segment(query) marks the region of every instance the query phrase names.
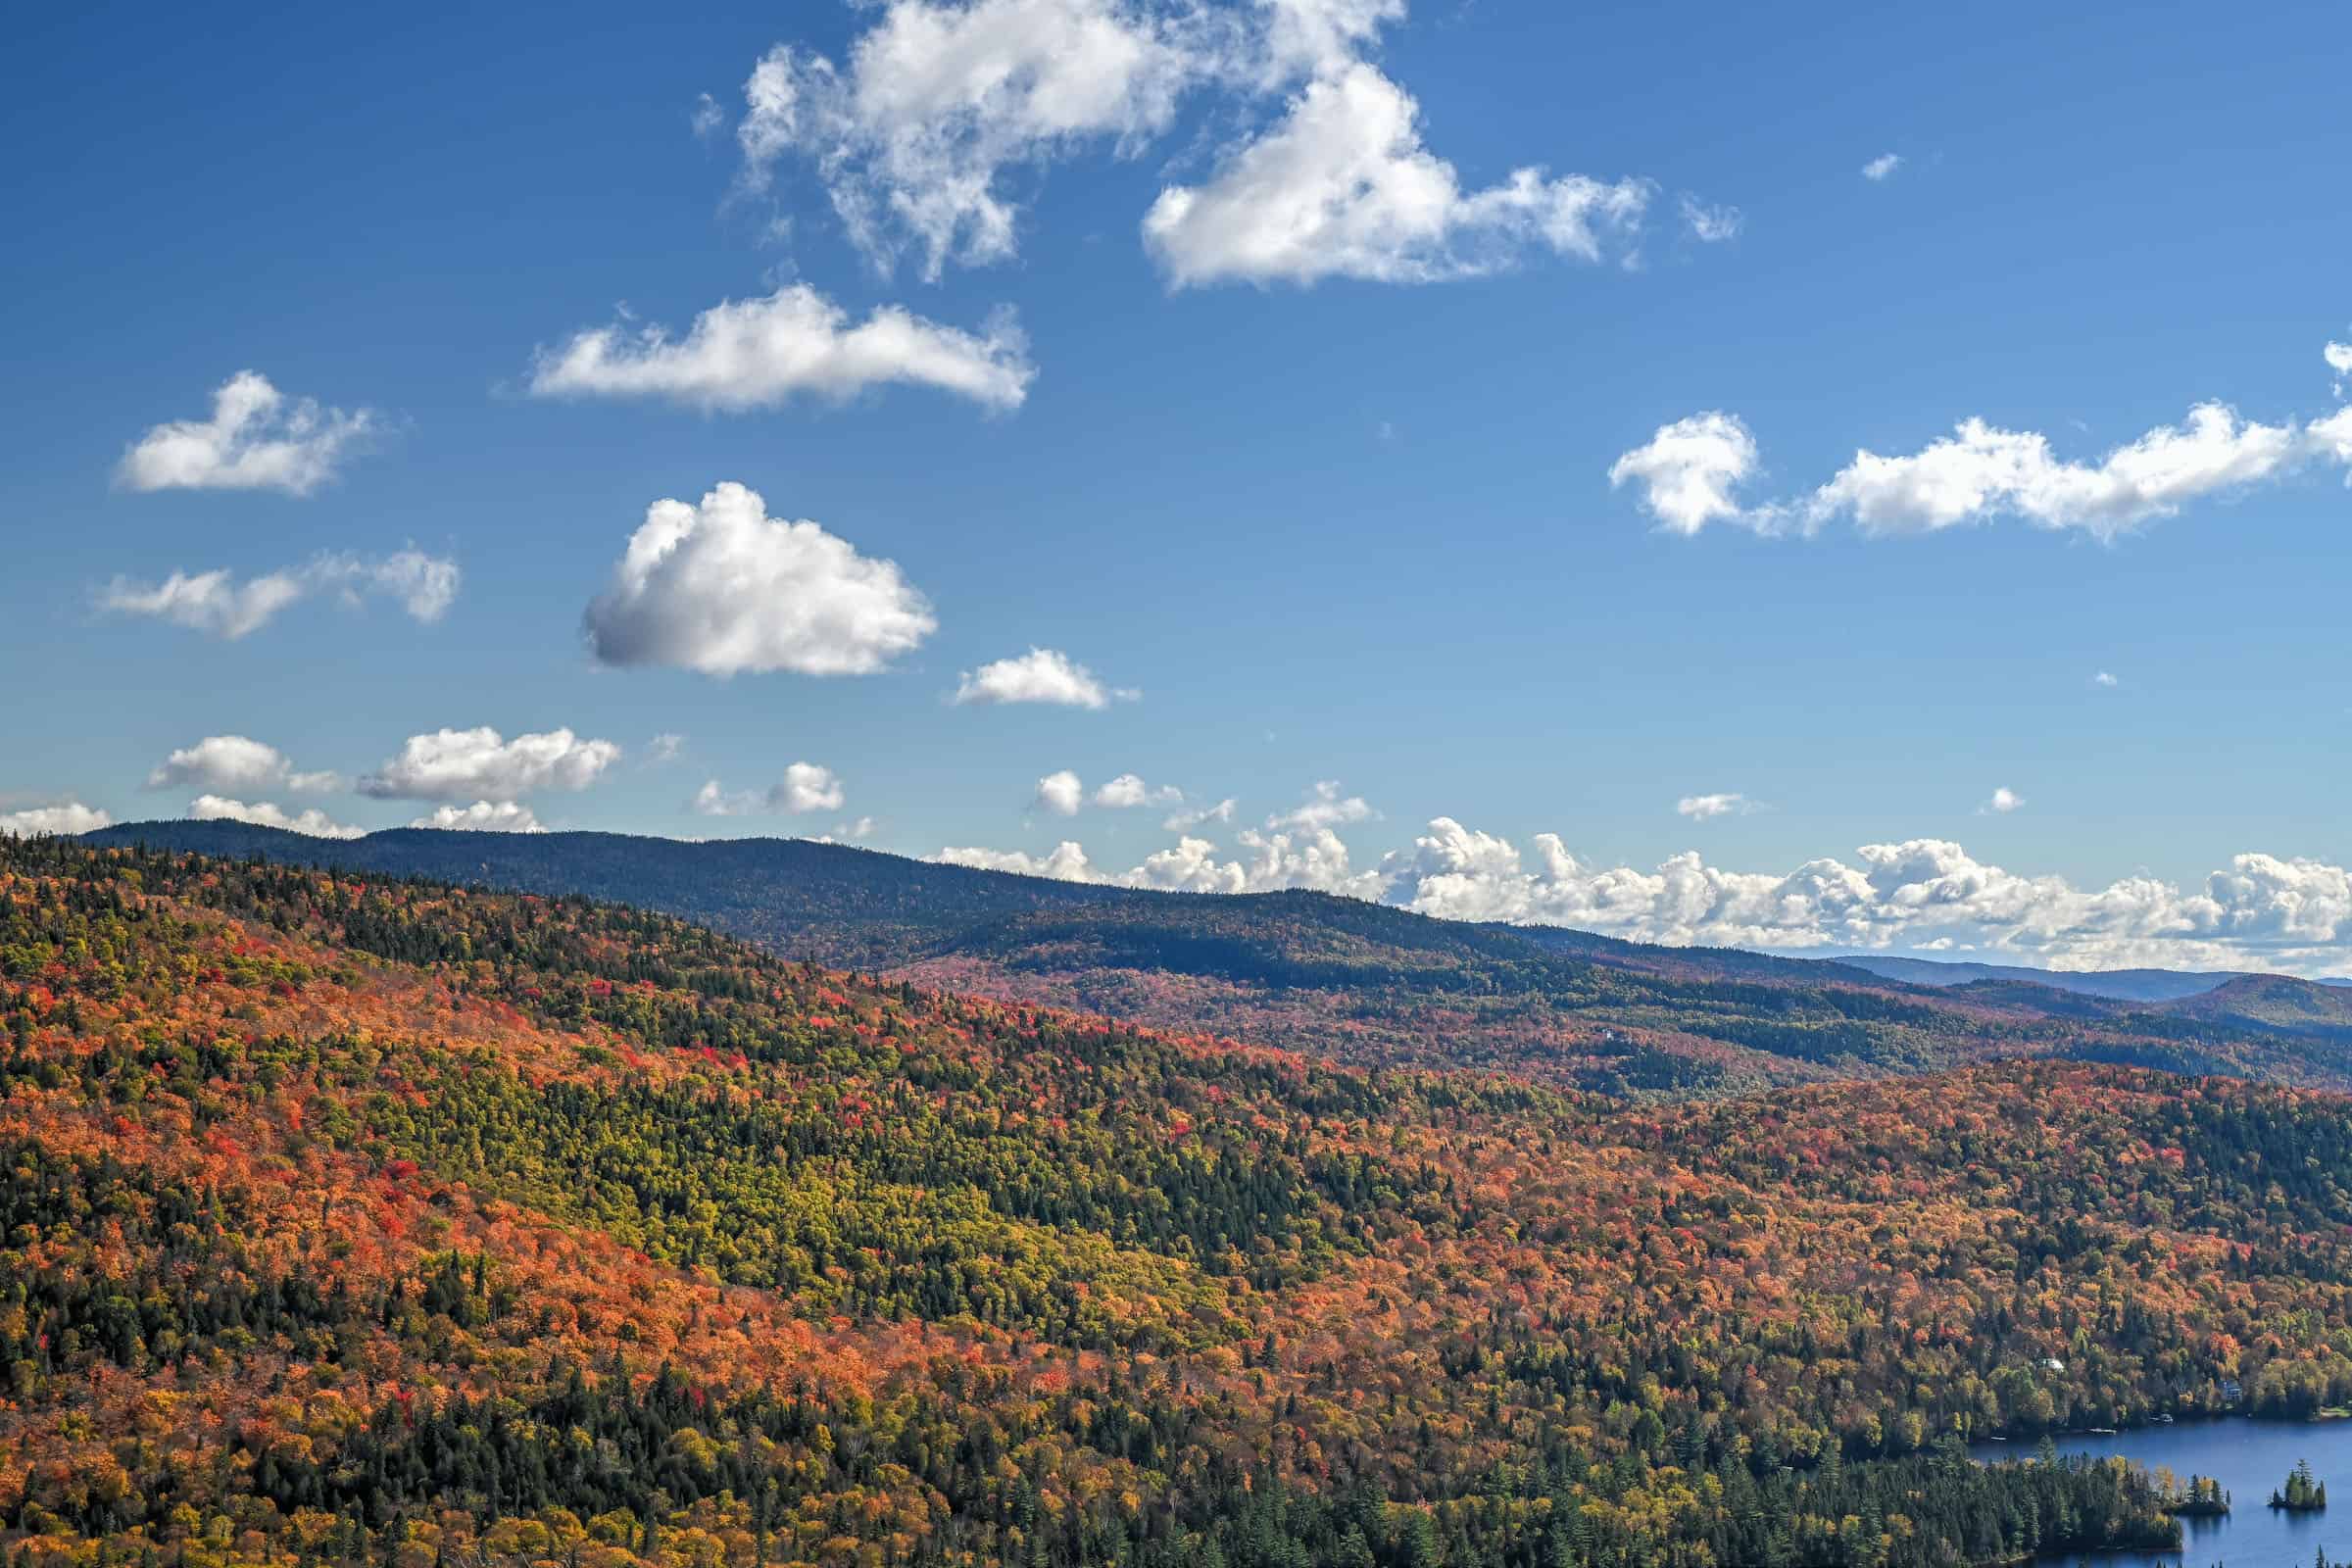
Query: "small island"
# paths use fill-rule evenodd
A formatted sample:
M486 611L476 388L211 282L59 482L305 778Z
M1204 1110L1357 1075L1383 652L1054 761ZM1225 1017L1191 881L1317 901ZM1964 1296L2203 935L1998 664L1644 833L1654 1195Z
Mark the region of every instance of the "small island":
M2162 1510L2177 1517L2206 1518L2227 1516L2230 1512L2231 1502L2230 1494L2216 1479L2192 1474L2185 1487L2171 1487Z
M2328 1506L2325 1483L2316 1480L2307 1459L2299 1461L2282 1490L2275 1490L2270 1498L2271 1508L2299 1512L2322 1511Z

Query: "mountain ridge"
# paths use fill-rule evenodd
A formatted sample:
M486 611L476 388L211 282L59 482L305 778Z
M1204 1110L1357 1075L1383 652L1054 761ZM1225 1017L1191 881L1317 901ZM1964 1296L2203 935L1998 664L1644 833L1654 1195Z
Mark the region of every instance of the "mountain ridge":
M606 834L476 834L409 829L329 841L239 823L125 823L84 837L92 845L156 845L381 874L419 875L535 894L609 899L702 922L780 953L963 992L1309 1050L1346 1062L1497 1068L1622 1095L1727 1094L1774 1085L1925 1070L2010 1055L2057 1055L2352 1088L2352 1024L2308 983L2280 976L2269 987L2156 1003L2102 998L2017 979L1925 988L1849 964L1722 950L1654 947L1560 928L1445 921L1378 904L1305 891L1221 896L1100 887L918 860L796 838L685 842Z

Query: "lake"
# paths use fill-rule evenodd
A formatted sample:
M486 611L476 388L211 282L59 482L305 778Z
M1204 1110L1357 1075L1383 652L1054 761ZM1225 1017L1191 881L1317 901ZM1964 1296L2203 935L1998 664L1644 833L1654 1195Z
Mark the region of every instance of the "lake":
M2077 1436L2057 1439L2060 1453L2125 1457L2150 1468L2169 1467L2184 1482L2192 1473L2215 1477L2232 1495L2233 1513L2219 1519L2183 1519L2184 1548L2180 1552L2055 1553L2037 1560L2044 1564L2130 1568L2160 1564L2173 1568L2306 1568L2323 1545L2332 1559L2352 1557L2352 1420L2286 1422L2226 1419L2153 1427L2107 1436ZM2299 1459L2309 1459L2316 1477L2329 1484L2332 1507L2325 1513L2291 1514L2267 1507L2270 1492L2280 1486ZM1975 1444L1970 1452L1979 1459L2031 1458L2037 1449L2034 1441Z

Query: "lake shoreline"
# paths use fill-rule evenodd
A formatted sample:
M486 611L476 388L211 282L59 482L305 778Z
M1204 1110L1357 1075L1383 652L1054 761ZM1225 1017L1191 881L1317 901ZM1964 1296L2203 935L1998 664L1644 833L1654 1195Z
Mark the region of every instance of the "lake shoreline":
M2107 1433L2088 1430L2045 1435L2061 1457L2121 1458L2153 1472L2168 1469L2180 1486L2196 1475L2208 1478L2230 1495L2230 1513L2182 1512L2174 1516L2182 1529L2182 1544L2178 1548L2068 1549L2036 1553L2004 1568L2206 1568L2219 1561L2232 1568L2265 1568L2307 1563L2323 1548L2331 1559L2352 1555L2352 1510L2290 1512L2261 1505L2299 1462L2308 1460L2320 1479L2352 1485L2352 1423L2339 1415L2294 1417L2230 1414L2149 1423ZM1973 1440L1967 1450L1980 1463L2028 1460L2038 1451L2043 1437Z

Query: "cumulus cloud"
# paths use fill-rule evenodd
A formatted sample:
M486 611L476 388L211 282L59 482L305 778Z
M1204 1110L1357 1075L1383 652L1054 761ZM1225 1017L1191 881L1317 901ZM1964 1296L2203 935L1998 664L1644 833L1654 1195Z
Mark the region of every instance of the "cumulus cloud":
M1694 850L1670 857L1651 870L1584 863L1553 833L1537 834L1527 852L1507 839L1439 816L1411 844L1362 871L1351 865L1348 848L1330 827L1269 834L1245 829L1231 854L1192 834L1124 870L1098 865L1075 840L1045 853L952 847L933 858L948 862L1113 886L1227 894L1309 888L1387 903L1446 919L1566 926L1657 944L1740 947L1800 954L1850 951L1969 952L2011 963L2077 969L2145 965L2337 973L2352 955L2352 870L2322 860L2247 853L2187 887L2140 873L2098 888L2079 888L2061 876L2020 874L1976 858L1957 843L1927 838L1861 846L1849 861L1824 857L1781 872L1743 872L1711 865Z
M1265 825L1271 829L1295 828L1317 831L1375 818L1379 814L1360 797L1342 797L1339 781L1326 780L1315 783L1299 807L1268 817Z
M2017 810L2026 804L2023 797L2006 785L1995 788L1990 797L1979 808L1980 813L2006 814Z
M1683 797L1677 802L1676 810L1679 815L1692 820L1703 821L1726 815L1751 813L1760 808L1742 794L1734 792L1708 794Z
M1955 433L1907 456L1886 457L1864 450L1809 500L1807 513L1816 519L1847 514L1869 534L1928 532L2007 514L2047 529L2078 529L2106 540L2149 519L2172 514L2188 502L2272 479L2291 467L2308 450L2292 422L2273 426L2243 419L2224 405L2209 403L2192 408L2183 426L2159 426L2091 465L2060 461L2042 434L1999 429L1978 418L1963 420Z
M487 831L531 834L547 832L529 807L513 801L478 800L466 806L445 805L408 824L411 828L458 831Z
M1668 532L1693 536L1713 520L1743 521L1748 514L1733 492L1755 472L1759 461L1756 443L1740 418L1720 411L1694 415L1660 427L1650 441L1620 456L1608 471L1612 489L1633 482L1642 486L1642 505Z
M1184 792L1173 786L1151 787L1137 774L1126 772L1099 788L1092 797L1094 806L1111 808L1126 808L1182 805Z
M1862 166L1861 172L1865 178L1875 182L1884 181L1895 172L1901 166L1904 160L1897 153L1887 152L1872 159Z
M52 805L23 808L12 812L0 812L0 836L28 837L43 835L75 835L112 825L113 818L106 810L87 807L75 800L66 800Z
M2328 340L2323 348L2324 361L2334 373L2336 377L2333 390L2338 397L2343 397L2347 378L2352 378L2352 343L2345 343Z
M2099 670L2092 677L2093 684L2102 688L2116 688L2120 683L2118 677L2109 671Z
M377 416L366 409L349 413L320 406L310 399L288 400L264 374L243 369L215 391L213 414L209 419L170 421L152 427L126 449L115 471L118 484L141 492L174 489L273 490L295 496L307 495L334 477L340 465L378 425Z
M938 624L929 604L891 561L868 558L816 523L768 517L762 496L740 483L720 483L695 506L667 499L653 503L614 569L611 583L585 610L583 625L593 655L608 665L667 665L718 676L782 670L814 675L871 674L920 644Z
M1605 182L1575 174L1552 178L1536 167L1518 169L1496 186L1465 191L1452 165L1429 152L1421 141L1418 107L1410 95L1369 63L1356 61L1307 81L1276 125L1227 157L1206 184L1165 187L1143 220L1145 243L1174 287L1228 281L1309 284L1332 275L1389 282L1424 282L1477 275L1509 268L1536 250L1597 262L1605 242L1636 227L1653 192L1645 180Z
M1244 854L1224 859L1210 841L1189 836L1121 872L1097 866L1080 844L1066 839L1046 855L969 847L942 849L933 858L942 862L1087 883L1176 892L1241 894L1302 888L1365 899L1377 897L1383 882L1378 871L1356 871L1350 865L1348 849L1329 828L1294 833L1263 834L1248 829L1237 837Z
M1033 647L1026 655L995 661L961 674L952 701L957 704L1047 704L1100 710L1108 707L1113 699L1125 701L1140 699L1138 690L1106 688L1091 670L1057 650Z
M278 806L266 802L250 803L210 793L197 797L188 808L187 815L193 820L232 820L318 837L336 839L354 839L365 836L367 829L335 821L316 808L290 813Z
M331 771L297 771L284 754L270 746L238 734L206 737L192 746L175 750L146 777L144 788L152 790L196 787L210 792L228 791L249 792L282 787L305 793L332 793L345 787L341 776Z
M1093 882L1103 880L1089 862L1082 846L1072 841L1063 841L1050 854L1036 857L1022 851L1000 851L976 847L945 848L931 858L942 863L1080 882Z
M1642 506L1666 530L1690 536L1718 521L1766 534L1815 531L1834 518L1849 518L1867 537L1918 534L2012 515L2044 529L2077 531L2105 542L2195 502L2280 480L2313 463L2352 468L2352 408L2305 425L2291 418L2273 425L2244 418L2226 405L2209 402L2192 407L2182 424L2159 426L2088 463L2060 459L2045 434L2004 429L1974 417L1914 453L1886 457L1864 448L1826 483L1794 499L1748 506L1737 492L1758 469L1757 444L1738 416L1711 411L1661 426L1650 442L1622 454L1609 470L1612 488L1639 481Z
M674 760L680 754L685 743L685 736L675 732L662 732L655 735L649 743L647 749L647 759L650 763L660 764Z
M794 812L842 809L846 800L844 789L835 774L829 768L806 762L796 762L789 765L783 778L771 793L777 793L785 809Z
M461 802L475 796L478 805L545 790L579 791L591 786L621 757L621 749L611 741L583 739L567 728L517 736L508 742L496 729L485 726L466 730L447 729L409 737L400 753L358 781L359 793L374 798ZM454 825L430 821L419 825Z
M655 325L632 330L618 324L583 330L537 357L529 388L535 396L655 397L708 411L734 412L778 408L803 395L839 401L890 383L920 385L961 396L997 411L1019 407L1036 372L1011 313L1001 312L977 334L942 325L893 306L879 307L854 325L847 311L807 285L794 283L761 298L726 301L702 313L682 339Z
M2249 853L2190 890L2141 874L2097 889L2078 889L2062 877L2020 875L1976 859L1954 842L1927 839L1863 846L1851 865L1833 858L1814 859L1787 873L1740 873L1710 866L1693 851L1672 857L1651 872L1581 863L1554 834L1536 835L1532 859L1501 838L1438 817L1412 848L1383 861L1387 901L1440 917L1566 925L1642 941L1792 951L1907 949L1975 951L2022 963L2079 968L2154 964L2192 967L2277 967L2309 972L2342 964L2346 955L2329 947L2352 937L2352 872L2325 862Z
M715 778L706 782L689 805L699 814L717 816L747 815L761 812L804 813L818 810L840 810L846 803L846 793L836 774L828 767L798 760L787 767L783 776L764 791L726 792Z
M427 624L440 618L455 600L462 576L454 561L432 557L411 548L381 559L323 554L308 564L240 580L225 567L192 574L175 570L158 583L118 576L98 595L98 607L109 612L149 616L222 639L238 640L263 627L285 609L318 593L330 592L349 608L373 595L394 599L411 617Z
M1144 220L1146 244L1175 287L1226 280L1309 283L1333 275L1414 282L1492 271L1539 251L1595 259L1608 239L1635 226L1651 194L1647 181L1603 182L1522 168L1494 186L1465 191L1453 166L1424 148L1413 98L1363 57L1382 27L1404 17L1403 0L1259 0L1248 5L1170 0L884 0L842 62L787 45L768 52L746 82L738 134L747 191L765 191L784 159L806 162L852 240L885 272L909 251L931 280L950 263L984 266L1014 256L1029 182L1015 177L1092 149L1137 156L1170 127L1189 93L1217 92L1240 123L1270 94L1288 98L1275 123L1223 152L1205 184L1167 186ZM1721 232L1728 210L1702 209L1708 229Z
M1075 815L1083 803L1084 789L1079 776L1072 770L1064 769L1039 778L1033 804L1056 814L1066 816Z

